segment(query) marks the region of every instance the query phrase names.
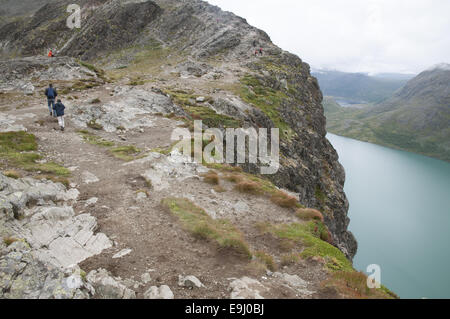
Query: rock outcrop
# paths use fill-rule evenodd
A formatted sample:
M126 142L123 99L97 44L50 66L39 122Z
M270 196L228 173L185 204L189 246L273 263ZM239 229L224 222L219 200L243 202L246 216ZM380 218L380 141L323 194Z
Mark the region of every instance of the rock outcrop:
M40 181L30 178L15 180L0 174L0 236L3 240L0 244L2 251L0 255L0 297L11 298L88 298L91 290L81 278L81 271L77 271L76 265L87 258L99 253L112 245L109 239L102 233L94 234L97 225L95 218L88 214L75 215L74 210L70 205L77 200L79 193L76 189L66 190L62 184L56 184L50 181Z
M31 55L51 47L56 47L61 55L67 55L84 59L96 59L107 68L122 65L126 67L143 60L142 56L149 58L163 74L179 74L181 79L217 80L226 83L234 83L238 88L225 93L217 89L211 103L197 102L219 114L240 120L247 126L271 128L278 127L281 132L281 167L277 174L268 177L277 185L300 194L299 199L303 205L319 209L324 212L325 221L332 234L334 243L351 259L356 254L357 244L353 236L347 229L349 222L347 215L348 202L343 190L346 173L338 161L338 155L326 138L325 120L322 104L323 97L316 79L311 76L309 65L296 56L282 50L274 45L266 33L251 26L243 19L200 0L190 1L161 0L157 1L141 1L99 0L94 2L82 1L83 19L81 30L71 30L64 26L65 18L61 13L68 1L51 2L36 12L32 19L19 20L1 28L0 37L3 55L14 54ZM124 101L107 103L98 108L80 107L80 114L73 119L83 125L92 120L99 121L106 131L115 131L123 122L128 128L153 125L147 119L135 120L139 114L158 112L173 112L182 116L185 109L182 105L172 106L164 96L133 89L122 93ZM177 57L177 64L166 63L157 57ZM260 170L254 165L244 165L244 170L253 173ZM254 48L263 48L263 56L259 58L254 57ZM17 34L25 35L18 43ZM43 27L48 32L38 32Z
M202 296L241 298L313 298L320 294L321 284L330 277L329 270L352 270L350 260L356 252L356 241L348 229L348 203L343 190L345 174L335 151L327 140L320 88L307 63L275 46L266 33L251 26L243 19L200 0L121 1L111 0L81 1L83 22L80 31L65 28L67 0L49 1L29 18L20 17L0 27L0 53L5 58L18 57L0 62L0 106L5 114L0 114L0 132L25 130L36 135L36 149L44 156L38 160L65 164L71 174L65 185L24 176L47 178L39 171L29 171L0 152L1 169L17 168L18 172L0 174L0 278L3 297L58 298L127 298L170 299ZM260 176L260 165L245 163L237 167L190 162L177 149L170 137L176 128L192 129L194 120L202 120L205 128L256 128L280 128L280 168L274 175ZM48 114L41 92L51 80L66 103L67 129L62 133L50 129L56 123ZM299 217L301 205L319 210L317 220ZM37 57L49 47L56 48L57 58ZM293 227L296 236L287 239L283 231ZM27 274L34 271L43 275L37 280ZM263 48L263 55L254 56L255 48ZM18 108L17 97L27 100ZM49 270L50 280L43 274L46 266ZM17 40L20 33L24 43Z

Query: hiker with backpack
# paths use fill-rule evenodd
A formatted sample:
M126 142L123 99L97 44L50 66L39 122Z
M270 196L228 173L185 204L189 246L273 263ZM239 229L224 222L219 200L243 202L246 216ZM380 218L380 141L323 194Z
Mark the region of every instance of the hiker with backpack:
M58 123L60 127L61 131L64 131L65 127L64 117L64 113L65 107L62 103L60 99L58 99L56 104L53 107L54 113L55 115L58 119Z
M54 86L51 84L49 84L49 86L45 91L45 96L47 97L48 107L50 113L50 117L51 116L57 117L56 116L53 112L55 104L55 99L57 96L58 95L56 89L52 87Z

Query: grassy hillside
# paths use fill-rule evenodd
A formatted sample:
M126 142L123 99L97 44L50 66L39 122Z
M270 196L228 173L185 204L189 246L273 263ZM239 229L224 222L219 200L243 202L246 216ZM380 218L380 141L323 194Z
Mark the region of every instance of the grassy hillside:
M328 98L324 100L324 106L327 119L327 130L332 133L357 139L430 156L450 162L450 71L439 69L434 69L423 72L385 102L371 107L369 106L361 109L351 108L337 108Z
M404 86L410 77L403 75L396 75L388 74L386 75L372 76L362 73L348 73L336 71L319 71L312 74L318 79L318 80L324 95L336 97L357 103L365 102L372 103L382 102L393 94L397 90Z

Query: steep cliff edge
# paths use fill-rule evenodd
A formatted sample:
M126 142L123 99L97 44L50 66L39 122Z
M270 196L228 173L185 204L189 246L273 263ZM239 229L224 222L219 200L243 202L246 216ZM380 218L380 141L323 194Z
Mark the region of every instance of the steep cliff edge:
M276 47L265 33L248 25L245 20L201 1L84 1L82 26L81 30L70 30L65 27L67 1L50 1L30 19L19 19L0 28L1 56L44 54L48 47L56 48L57 54L87 60L104 70L63 57L54 59L50 66L24 68L17 77L5 77L2 86L5 109L9 110L8 99L21 90L27 93L32 113L38 109L40 92L51 78L69 107L68 119L79 131L69 129L64 138L69 145L59 143L44 129L50 119L31 127L25 117L15 116L12 109L3 121L6 131L15 125L21 125L46 140L50 138L52 146L42 145L68 167L74 167L74 179L87 200L94 195L102 204L93 209L105 234L130 247L138 256L132 256L138 271L144 271L145 261L151 256L169 269L179 270L181 260L191 261L194 248L200 256L206 256L205 265L201 266L205 274L213 272L211 252L182 234L183 242L174 241L173 251L180 255L176 260L161 251L148 251L147 245L162 247L173 232L174 219L167 219L165 211L169 211L181 220L187 215L203 216L201 209L214 220L221 216L242 230L249 245L250 254L275 269L280 264L291 265L299 275L306 276L293 253L293 264L282 258L289 258L277 245L288 245L287 251L291 253L299 239L303 244L302 258L315 257L328 268L341 271L352 269L328 243L332 243L351 259L356 251L356 241L347 228L349 221L347 215L348 203L343 190L345 174L335 151L326 138L321 92L315 78L311 77L309 66L298 57ZM211 179L223 186L212 188L195 181L209 172L201 167L185 172L177 163L176 154L170 155L170 130L181 124L189 127L194 119L201 119L208 127L280 127L281 168L276 175L258 176L259 170L256 165L241 165L246 173L235 170L235 176L228 176L230 168L217 166ZM101 266L121 275L128 272L129 261L111 260L108 252L87 260L83 266L92 269ZM296 206L320 209L331 238L318 226L300 223L295 214ZM251 180L251 185L274 200L266 203L264 197L240 196L239 183ZM275 186L291 191L299 200L294 206L274 205L280 195ZM2 62L1 68L6 70L13 65L46 64L47 59L30 57ZM95 167L102 161L92 180L106 187L100 190L85 180L89 165L76 163L92 162ZM284 275L279 272L263 290L272 291L268 296L278 297L268 286L276 286ZM302 284L293 290L304 297L312 295L305 290L308 284ZM143 233L158 228L157 234L151 235L142 242ZM201 216L221 234L222 227ZM132 162L126 166L119 166L117 158ZM327 276L319 270L313 270L323 281ZM255 49L263 48L263 55L254 56ZM134 213L136 209L147 213L144 218ZM54 149L53 141L65 151ZM227 272L231 277L244 275L231 272ZM150 182L151 190L147 191L145 181ZM171 199L169 191L180 196ZM104 148L100 156L97 144ZM236 260L231 255L227 264ZM298 237L290 238L292 230ZM168 281L166 272L161 278ZM305 249L305 242L313 248ZM221 296L212 292L208 296ZM308 270L317 266L307 265ZM324 242L316 242L317 236ZM313 285L314 291L321 290Z

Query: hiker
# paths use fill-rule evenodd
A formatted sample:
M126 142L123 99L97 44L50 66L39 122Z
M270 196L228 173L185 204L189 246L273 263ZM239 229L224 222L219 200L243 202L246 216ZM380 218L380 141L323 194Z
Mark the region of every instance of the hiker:
M48 57L54 57L52 50L53 49L50 49L48 55Z
M259 50L260 55L262 56L263 54L263 50L261 47Z
M62 103L60 99L58 99L56 104L53 106L54 112L55 113L57 118L58 118L58 123L62 132L65 128L64 115L65 106Z
M45 90L45 94L47 98L49 111L50 111L50 116L56 116L53 112L54 107L55 103L55 99L58 95L56 89L52 87L54 86L51 84L49 84L49 87Z
M255 56L259 55L258 54L258 50L256 48L255 52Z

